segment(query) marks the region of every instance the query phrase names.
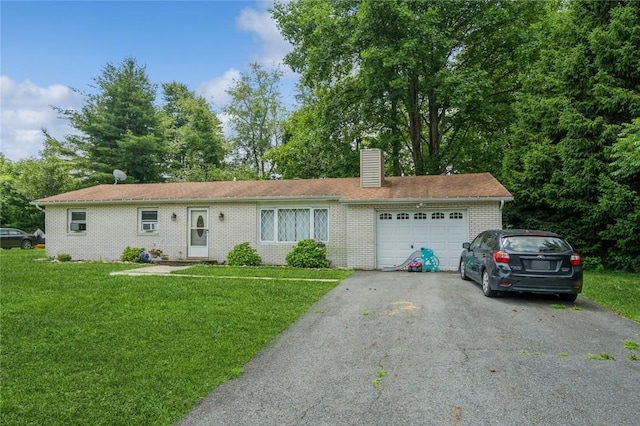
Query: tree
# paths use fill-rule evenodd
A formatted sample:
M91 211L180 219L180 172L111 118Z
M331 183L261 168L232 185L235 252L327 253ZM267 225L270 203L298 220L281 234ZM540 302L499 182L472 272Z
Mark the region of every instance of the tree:
M265 160L265 154L271 147L279 145L280 135L280 123L284 114L284 108L280 100L280 95L278 88L281 72L276 70L270 72L263 69L256 63L251 63L250 72L241 76L227 92L232 98L229 104L224 108L224 112L229 116L229 121L235 132L232 138L233 152L236 163L240 165L246 165L263 177L268 176L270 171Z
M510 106L519 85L518 66L531 52L528 45L529 33L545 9L535 2L437 0L420 2L360 0L301 0L276 4L272 13L286 39L295 46L284 61L302 75L302 83L313 91L321 87L336 121L331 123L335 128L345 127L359 131L346 144L372 139L389 154L396 174L403 172L404 156L410 156L411 174L477 171L478 166L468 158L488 151L499 158L484 167L499 170L501 150L499 143L505 136L504 130L510 119Z
M522 76L526 83L517 106L517 119L504 163L503 181L515 197L515 202L505 210L507 222L516 227L546 228L564 234L580 252L588 256L600 256L608 266L621 269L638 269L640 264L640 246L638 178L631 164L615 157L625 151L630 135L625 135L617 142L622 129L640 115L640 34L637 30L640 19L640 2L607 2L573 1L557 14L557 19L550 24L548 33L540 33L540 44L544 47L537 62Z
M26 197L31 200L47 197L80 188L82 183L74 174L76 167L73 152L62 142L52 137L47 130L43 128L44 142L44 148L39 152L39 156L21 160L15 163L16 177L16 187Z
M325 105L307 100L304 105L292 114L283 124L283 139L281 145L273 148L266 153L265 158L273 164L275 173L285 179L302 178L300 179L335 177L346 177L357 176L359 172L358 150L350 144L344 143L342 138L335 133L336 129L326 124L332 121L326 119L328 111Z
M17 177L19 172L19 167L0 153L0 226L5 227L13 227L22 229L28 232L34 231L39 227L44 230L44 214L33 205L30 204L31 200L23 193L19 190Z
M163 169L166 147L161 135L160 121L154 103L157 89L148 79L145 68L141 66L132 58L127 58L118 66L109 63L103 68L101 76L95 79L97 93L85 95L86 103L80 111L60 110L69 120L72 126L82 132L81 136L69 137L69 141L86 161L84 165L89 183L105 183L113 180L112 169L123 169L134 182L154 182L163 181Z
M186 85L174 81L162 85L165 103L162 109L164 125L169 147L169 167L175 180L206 180L212 170L221 166L228 149L223 133L221 122L207 104L204 98L196 96L193 92L189 91Z

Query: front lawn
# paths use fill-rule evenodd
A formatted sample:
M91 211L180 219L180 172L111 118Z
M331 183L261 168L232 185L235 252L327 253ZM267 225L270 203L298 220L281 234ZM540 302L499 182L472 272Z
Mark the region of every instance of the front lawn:
M584 276L584 286L582 295L598 303L627 318L640 322L640 274L633 274L617 272L599 272L585 271Z
M352 271L339 269L311 270L276 267L245 268L218 266L196 266L181 271L182 276L109 276L110 272L141 266L112 263L54 263L33 261L45 255L43 250L2 250L0 254L0 397L0 425L37 425L170 425L186 413L216 386L242 373L242 366ZM584 296L626 317L640 322L640 275L587 271L585 275ZM320 281L304 281L313 277Z
M45 255L43 250L2 250L0 254L2 289L0 296L1 353L1 379L0 424L79 425L167 425L176 421L216 386L242 373L242 366L352 271L343 270L327 271L292 270L290 276L284 268L278 268L277 278L297 278L268 280L188 277L110 276L110 272L138 267L134 265L95 263L55 263L33 261ZM337 279L327 281L301 281L316 276ZM188 272L202 274L211 268L189 268ZM236 276L247 269L237 268ZM250 275L260 274L258 267Z

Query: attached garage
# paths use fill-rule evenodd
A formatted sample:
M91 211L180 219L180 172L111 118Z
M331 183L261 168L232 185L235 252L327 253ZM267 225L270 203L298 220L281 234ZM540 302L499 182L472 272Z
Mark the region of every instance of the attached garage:
M381 210L376 212L377 221L376 226L376 256L378 268L390 267L400 265L415 251L424 247L432 250L439 260L439 266L441 270L456 270L462 247L462 243L469 240L469 226L467 209L440 209L428 210L414 209L412 210Z

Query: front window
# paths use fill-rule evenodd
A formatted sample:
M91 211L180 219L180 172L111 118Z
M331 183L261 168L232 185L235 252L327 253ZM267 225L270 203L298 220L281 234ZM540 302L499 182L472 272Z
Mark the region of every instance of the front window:
M146 209L139 209L138 216L139 232L154 232L158 230L158 210L145 208Z
M284 208L280 209L267 209L261 210L260 217L260 227L261 241L295 242L306 239L313 239L321 241L328 241L328 231L329 227L328 220L328 209L300 208Z
M85 232L87 229L87 221L86 210L69 210L68 215L68 228L69 232L77 233L81 232Z

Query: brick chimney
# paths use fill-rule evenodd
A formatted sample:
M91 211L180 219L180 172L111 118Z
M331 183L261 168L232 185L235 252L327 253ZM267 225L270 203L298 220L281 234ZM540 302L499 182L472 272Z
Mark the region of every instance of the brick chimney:
M381 187L384 181L384 162L382 150L378 149L362 149L360 152L360 183L361 187Z

